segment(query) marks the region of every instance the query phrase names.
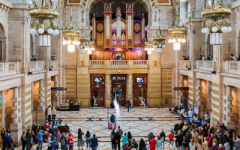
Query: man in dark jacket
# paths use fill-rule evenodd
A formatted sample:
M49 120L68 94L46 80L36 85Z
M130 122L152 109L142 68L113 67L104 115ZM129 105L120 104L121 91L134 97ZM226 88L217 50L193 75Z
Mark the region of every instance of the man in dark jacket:
M120 144L121 136L118 130L114 135L114 140L116 140L115 143L115 149L117 149L117 143L118 145L118 149L120 150Z
M136 139L132 139L132 143L131 148L133 148L137 149L138 147L138 143L134 140Z
M33 138L34 137L33 130L32 132L29 128L28 131L26 135L26 147L27 149L25 150L30 150L30 147L31 149L33 142L32 144Z
M183 136L183 134L181 133L179 134L176 136L175 135L176 140L176 144L175 144L177 147L178 148L182 146Z
M114 129L115 121L115 117L112 113L110 119L112 125L112 129Z
M93 137L90 142L91 142L90 148L91 146L92 150L97 150L98 144L98 139L97 139L95 134L93 134Z
M192 135L190 132L191 131L188 131L185 137L188 141L191 141Z
M162 141L162 147L164 150L165 143L164 145L165 139L165 134L163 129L162 132L160 134L160 138Z
M110 105L111 109L114 109L115 107L114 103L112 102Z
M129 109L131 106L131 104L129 100L128 99L126 103L128 111L129 113Z

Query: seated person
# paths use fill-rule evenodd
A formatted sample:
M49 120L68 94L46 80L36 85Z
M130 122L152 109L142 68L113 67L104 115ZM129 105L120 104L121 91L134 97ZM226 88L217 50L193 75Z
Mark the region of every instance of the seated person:
M192 108L190 108L188 112L189 117L192 118L193 116Z
M56 126L59 128L60 126L57 120L55 124L53 125Z
M67 124L66 122L65 126L67 129L68 134L69 133L69 129L70 129L68 125Z
M183 115L185 111L185 109L182 109L180 113L180 115Z
M176 106L173 111L175 115L176 113L177 115L178 106Z
M194 121L198 121L198 116L195 114L193 117Z

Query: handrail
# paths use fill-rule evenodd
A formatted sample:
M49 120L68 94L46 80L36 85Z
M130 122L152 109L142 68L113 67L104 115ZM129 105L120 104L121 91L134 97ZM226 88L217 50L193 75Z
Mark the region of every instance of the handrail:
M224 72L228 73L239 74L240 74L240 62L238 61L225 61L224 64Z
M196 69L210 71L216 71L216 62L212 61L201 60L197 60L196 63Z
M29 66L29 72L37 71L41 71L44 70L44 61L43 60L41 61L30 61Z
M19 62L0 62L0 76L12 75L21 73L21 63Z

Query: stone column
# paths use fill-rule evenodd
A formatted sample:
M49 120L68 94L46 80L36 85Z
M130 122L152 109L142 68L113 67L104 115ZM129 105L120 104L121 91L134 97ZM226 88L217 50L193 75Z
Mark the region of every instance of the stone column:
M45 90L44 84L44 80L40 80L39 83L39 92L38 97L39 95L39 101L38 99L39 104L37 108L37 123L42 123L45 119L45 94L44 90Z
M54 91L53 103L53 107L55 107L57 109L59 106L59 100L58 91ZM54 87L58 87L58 81L57 76L54 76Z
M180 75L180 85L179 83L180 87L184 87L184 76L182 75ZM179 96L180 102L184 97L185 99L184 92L182 89L179 93Z
M8 54L6 42L6 39L1 39L2 43L2 55L3 53L2 58L3 62L8 62Z
M106 74L105 81L105 107L110 107L110 105L112 101L112 97L111 94L112 96L111 90L112 92L111 87L112 89L111 82L111 74Z
M126 91L127 89L126 95L127 93L126 98L127 101L128 99L131 103L132 108L134 106L133 93L133 87L132 74L128 74L127 77L127 86ZM150 102L148 101L147 101L148 103Z
M232 120L232 114L233 116L232 110L233 106L232 103L233 97L231 95L231 87L227 85L226 90L226 95L224 96L223 109L223 118L222 122L224 123L228 130L229 129L235 129L235 126L233 121Z
M202 97L202 90L201 83L201 79L197 79L197 84L196 91L197 89L196 95L196 99L198 103L199 107L199 112L198 116L199 118L203 118L203 112Z
M13 103L12 110L13 110L13 114L11 116L13 119L13 123L10 124L11 135L13 138L13 142L17 145L15 146L20 146L21 141L22 129L22 122L20 113L21 111L21 96L19 95L20 91L19 93L19 88L17 87L16 86L13 90L13 98L11 99Z
M212 93L211 93L212 91L211 87L212 89L211 85L212 86L211 82L208 83L207 94L207 111L210 112L212 111L212 99L211 101L212 97Z

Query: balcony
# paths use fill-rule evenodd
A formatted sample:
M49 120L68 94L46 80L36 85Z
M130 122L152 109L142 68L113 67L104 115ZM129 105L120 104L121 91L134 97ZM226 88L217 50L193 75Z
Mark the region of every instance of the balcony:
M206 71L216 71L216 62L212 61L198 60L196 62L196 69Z
M145 68L143 67L148 67L148 60L90 60L89 67L120 67L118 68L125 67L140 67Z
M56 70L58 67L58 61L54 60L55 61L50 61L50 67L53 69L51 70Z
M191 64L190 60L180 60L180 66L178 66L182 69L184 69L191 68Z
M29 64L29 72L41 71L45 70L44 65L44 61L31 61Z
M224 64L224 72L227 73L236 74L240 74L240 62L238 61L225 61Z
M0 65L0 76L6 76L20 74L21 72L21 63L19 62L1 62Z

